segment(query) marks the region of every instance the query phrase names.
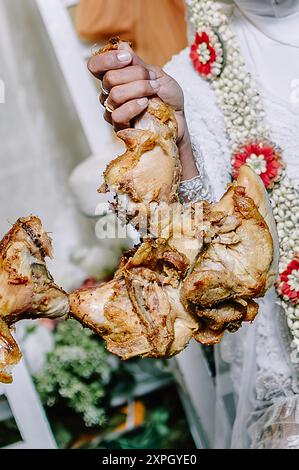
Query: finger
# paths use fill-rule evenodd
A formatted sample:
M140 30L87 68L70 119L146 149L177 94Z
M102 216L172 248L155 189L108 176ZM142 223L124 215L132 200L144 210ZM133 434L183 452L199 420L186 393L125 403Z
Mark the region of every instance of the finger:
M145 68L149 72L151 76L150 78L153 80L161 78L163 78L166 74L162 68L155 65L146 64L134 51L129 45L127 42L121 42L119 46L118 47L119 50L123 50L129 52L132 56L132 63L131 61L132 66L136 65L140 65L140 66Z
M145 80L153 78L149 72L146 68L140 65L130 66L130 65L122 69L116 70L110 70L106 72L103 78L103 86L108 92L112 88L119 85L128 83L139 80Z
M104 95L102 92L99 96L99 100L102 106L104 106L105 102L107 98L107 95Z
M109 97L102 93L99 96L99 100L103 107L107 103L110 107L115 109L128 101L144 97L151 96L158 93L160 86L158 80L138 80L133 82L113 87L110 91Z
M139 98L153 96L158 92L159 88L159 83L153 79L152 81L146 80L139 80L124 85L120 85L112 88L109 95L107 102L111 107L115 109L128 102Z
M120 42L118 49L120 51L129 52L132 57L132 65L140 65L146 68L147 68L147 64L137 55L127 42Z
M148 99L144 97L142 98L129 101L113 111L111 115L114 126L116 130L122 129L125 127L129 127L129 122L133 119L146 109L148 105Z
M102 78L103 74L109 70L118 69L122 68L130 64L132 60L132 55L129 51L121 50L114 50L116 51L111 51L101 54L95 55L90 58L88 62L88 68L91 73L97 78Z
M126 51L130 53L132 57L132 61L131 63L134 67L134 65L138 65L143 67L148 70L151 74L151 79L155 79L160 77L164 74L163 70L159 67L147 64L139 57L129 45L127 42L121 42L118 48L118 50L122 50Z

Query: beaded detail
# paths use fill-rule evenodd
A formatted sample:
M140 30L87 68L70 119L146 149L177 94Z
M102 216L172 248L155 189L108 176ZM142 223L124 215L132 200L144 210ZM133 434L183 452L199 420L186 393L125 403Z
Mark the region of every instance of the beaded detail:
M180 185L179 193L180 197L184 202L188 201L189 202L195 202L200 199L209 200L209 193L207 189L203 183L203 178L199 175L191 179L183 181Z

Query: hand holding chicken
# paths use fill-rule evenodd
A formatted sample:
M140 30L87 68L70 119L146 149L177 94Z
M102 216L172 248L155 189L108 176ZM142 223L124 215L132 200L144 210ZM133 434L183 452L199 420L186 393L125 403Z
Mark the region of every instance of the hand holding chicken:
M109 164L104 175L105 181L99 192L111 191L114 195L113 206L116 212L137 228L143 237L141 245L124 256L112 281L99 287L78 291L70 295L71 311L75 318L98 333L105 339L108 350L124 359L136 356L149 357L169 357L181 351L188 343L192 337L203 344L210 345L219 342L225 331L236 331L243 321L253 321L259 308L252 298L263 296L275 277L277 259L274 255L275 227L267 197L260 180L249 167L242 167L238 180L230 186L219 203L211 204L202 201L185 207L178 201L178 186L180 178L180 164L177 146L177 128L172 108L156 97L151 97L147 109L134 120L134 128L119 131L118 136L126 143L127 151ZM119 44L115 39L99 53L118 49ZM183 224L185 218L189 223Z

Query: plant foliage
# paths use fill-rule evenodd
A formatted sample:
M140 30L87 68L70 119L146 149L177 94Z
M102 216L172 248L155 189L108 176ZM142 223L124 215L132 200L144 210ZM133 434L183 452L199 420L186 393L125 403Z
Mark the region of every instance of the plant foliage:
M50 407L58 404L61 399L74 411L82 416L86 426L103 425L105 421L105 408L102 402L112 374L116 366L116 360L105 351L103 343L88 329L83 329L77 321L73 320L60 322L54 334L55 340L54 350L48 354L46 364L42 372L35 377L36 386L43 402Z

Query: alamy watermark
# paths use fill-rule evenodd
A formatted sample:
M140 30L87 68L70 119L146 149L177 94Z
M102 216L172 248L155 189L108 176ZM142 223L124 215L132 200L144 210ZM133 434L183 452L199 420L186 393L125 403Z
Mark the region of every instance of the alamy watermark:
M5 83L4 81L0 79L0 104L4 104L5 102Z
M99 203L94 214L99 217L95 227L95 232L98 239L120 239L128 237L128 228L134 226L142 236L151 234L155 237L167 239L171 238L178 239L185 238L184 242L187 243L186 237L190 239L191 245L193 238L201 238L201 232L205 229L204 205L200 203L193 205L185 206L178 204L171 204L167 205L163 204L150 203L146 205L140 204L129 204L129 207L124 207L119 204L114 204L117 215L107 208L107 203Z

